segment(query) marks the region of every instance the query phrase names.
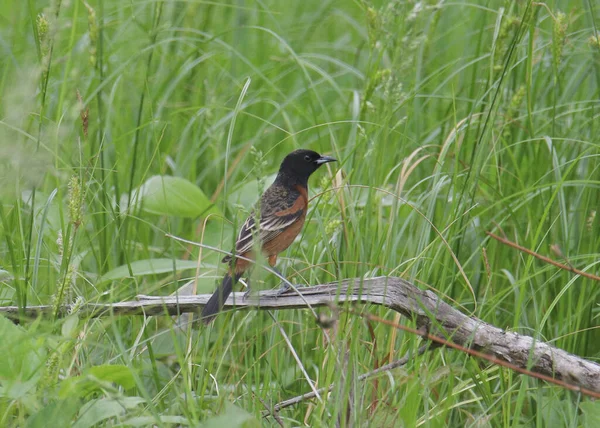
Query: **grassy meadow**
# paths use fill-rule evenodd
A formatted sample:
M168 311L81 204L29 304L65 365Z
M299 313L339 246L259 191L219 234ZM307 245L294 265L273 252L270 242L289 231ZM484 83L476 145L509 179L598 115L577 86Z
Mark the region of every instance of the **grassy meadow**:
M310 285L358 277L399 276L434 292L456 308L499 327L534 337L591 360L600 358L599 283L535 259L486 236L488 230L561 263L598 275L600 266L600 5L593 0L511 1L232 1L3 0L0 6L0 294L1 306L53 305L52 314L16 324L0 316L0 427L251 426L503 427L516 426L575 427L600 426L600 404L584 396L445 348L416 355L422 338L341 310L333 327L323 330L309 310L226 311L209 327L195 326L186 317L104 315L96 319L77 311L80 304L129 301L139 294L168 295L186 286L211 294L224 272L220 253L180 241L187 240L230 251L238 228L288 152L305 147L339 158L310 177L311 206L302 235L279 259L278 268L294 283ZM332 384L332 392L281 410L278 419L265 415L276 403ZM365 382L357 377L410 353L408 364ZM357 305L359 309L411 327L415 323L381 307ZM252 285L264 289L280 286L274 276L255 268ZM59 313L60 304L75 304L69 314Z

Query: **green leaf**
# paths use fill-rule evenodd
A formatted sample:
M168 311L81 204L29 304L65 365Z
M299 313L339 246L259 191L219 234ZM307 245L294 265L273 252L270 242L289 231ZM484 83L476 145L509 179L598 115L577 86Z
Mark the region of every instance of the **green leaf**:
M202 426L205 428L219 428L225 426L229 428L258 428L261 426L258 420L253 415L238 407L230 403L226 403L225 410L222 414L207 420Z
M26 426L28 428L63 427L71 426L72 420L80 405L79 400L78 400L71 397L65 400L55 401L42 408L42 409L29 418L28 418Z
M75 338L77 335L79 330L78 329L79 316L76 314L72 314L65 319L61 330L63 337L68 338Z
M152 259L148 259L135 261L127 265L120 266L108 272L99 279L99 283L125 278L129 278L132 276L129 271L130 266L133 277L138 276L160 274L189 269L196 269L198 264L196 260L175 260L167 258L156 258ZM212 266L201 264L201 268L215 268Z
M596 401L587 401L580 403L579 407L583 414L583 427L587 428L596 427L600 426L600 402Z
M84 397L97 390L108 389L113 388L113 383L118 385L126 389L132 389L135 385L135 380L129 367L121 365L101 365L92 367L84 371L83 375L68 378L62 382L59 394L60 397L65 399L72 396Z
M205 216L212 213L219 213L218 208L213 204L199 187L187 180L179 177L167 176L160 176L156 175L149 178L146 182L141 185L133 196L132 200L140 204L143 211L153 214L162 215L194 218L201 215Z
M123 421L123 426L140 427L145 427L156 426L157 418L153 416L139 416ZM165 416L160 416L160 423L178 426L182 425L186 426L190 425L190 421L186 418L181 416Z
M125 414L127 410L134 408L146 401L140 397L120 397L118 398L106 398L93 400L85 404L81 409L79 413L79 419L71 426L74 428L86 428L91 427L104 420L117 416Z
M268 188L275 179L277 174L271 174L265 178L264 187L263 189L259 189L258 180L249 180L236 187L229 193L228 200L229 204L236 204L241 205L249 209L257 202L261 193Z
M108 381L119 385L125 389L129 389L135 387L135 379L130 368L124 365L101 365L92 367L86 371L86 373L104 381Z
M13 399L21 398L34 389L40 377L46 362L46 349L38 342L30 338L28 334L22 327L14 325L13 323L4 317L0 316L0 336L2 339L0 342L0 384L3 396Z
M188 337L187 333L182 332L175 328L169 335L165 334L157 335L152 341L152 348L155 358L162 358L176 354L176 349L184 349L187 343ZM149 377L152 373L147 373Z

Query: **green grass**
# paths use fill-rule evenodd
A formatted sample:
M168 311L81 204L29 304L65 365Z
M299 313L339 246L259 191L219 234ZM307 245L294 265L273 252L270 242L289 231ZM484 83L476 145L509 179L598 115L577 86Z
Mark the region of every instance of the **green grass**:
M0 7L0 297L4 306L128 300L139 294L170 294L194 278L198 264L197 293L211 293L224 270L218 254L182 244L166 234L230 250L235 230L267 182L256 179L274 173L285 153L301 146L336 156L341 161L311 177L312 207L302 236L280 259L279 267L295 282L313 284L361 276L398 275L437 292L452 304L494 325L549 341L567 351L594 360L600 356L598 318L599 284L546 264L488 238L484 231L495 231L528 248L591 273L600 273L600 47L600 8L596 2L564 0L542 4L525 1L368 3L344 1L263 2L141 1L64 1L6 0ZM15 325L0 318L0 426L194 426L204 422L277 426L273 418L260 419L265 407L312 390L306 374L317 388L335 383L333 393L283 410L280 416L285 426L536 426L595 426L600 408L587 398L446 349L413 357L405 367L364 383L351 379L418 349L420 338L343 313L328 337L306 309L277 312L241 311L221 314L211 328L179 330L171 317L48 317ZM277 287L275 277L256 271L254 281L264 287ZM192 182L174 185L153 176L173 176ZM392 320L395 313L373 307L369 311ZM81 112L89 110L85 134Z

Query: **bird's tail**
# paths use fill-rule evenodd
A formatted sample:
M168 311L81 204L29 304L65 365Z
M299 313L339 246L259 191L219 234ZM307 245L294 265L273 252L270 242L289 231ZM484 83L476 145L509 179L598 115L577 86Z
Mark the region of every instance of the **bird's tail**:
M231 273L227 273L224 277L221 284L210 298L204 307L201 313L201 319L203 323L207 325L211 323L223 307L224 303L232 292L234 284L237 283L242 275L236 273L232 278Z

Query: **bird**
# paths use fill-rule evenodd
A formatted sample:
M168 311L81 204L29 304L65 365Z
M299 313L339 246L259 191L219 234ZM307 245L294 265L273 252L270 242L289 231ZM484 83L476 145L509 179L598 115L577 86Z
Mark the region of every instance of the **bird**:
M252 263L246 259L255 259L255 249L259 248L271 267L275 267L278 255L289 247L301 231L305 221L308 205L308 179L322 164L337 161L334 157L323 156L313 150L299 149L288 154L283 160L273 184L263 193L256 208L250 214L240 229L233 254L225 256L221 261L230 265L221 282L202 310L200 318L207 325L211 323L223 307L224 303L241 277L251 268ZM256 223L257 219L259 223L257 228Z

